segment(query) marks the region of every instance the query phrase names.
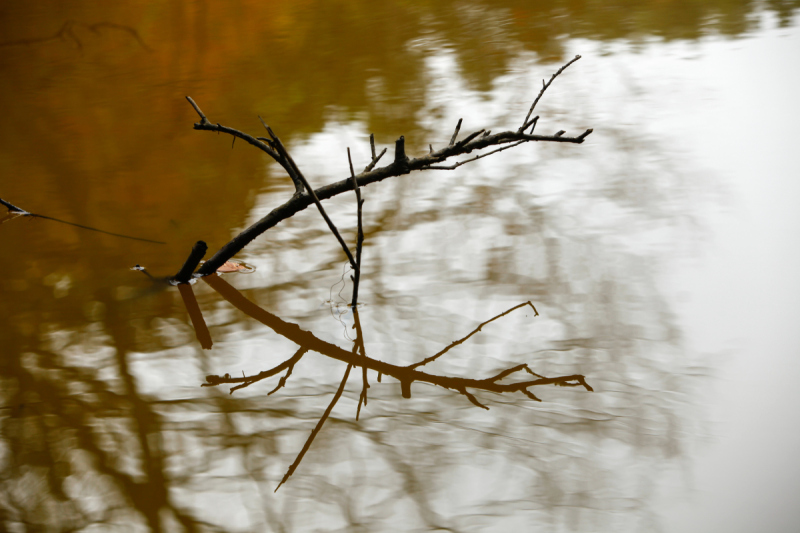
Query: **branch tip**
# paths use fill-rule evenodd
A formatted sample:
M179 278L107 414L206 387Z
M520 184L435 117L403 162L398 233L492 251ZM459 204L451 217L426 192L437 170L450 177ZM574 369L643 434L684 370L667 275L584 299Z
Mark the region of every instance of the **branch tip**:
M453 146L455 142L460 129L462 124L462 118L459 118L459 119L454 132L451 138L449 145Z

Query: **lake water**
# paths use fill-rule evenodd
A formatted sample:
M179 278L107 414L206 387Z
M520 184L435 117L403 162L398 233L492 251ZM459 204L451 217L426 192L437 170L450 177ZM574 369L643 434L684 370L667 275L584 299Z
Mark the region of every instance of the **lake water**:
M121 238L41 218L7 218L0 228L0 396L0 529L10 531L794 531L800 519L800 427L793 409L800 401L794 381L799 376L800 216L798 105L800 35L794 15L800 2L603 3L590 7L558 2L535 8L523 2L286 2L214 4L196 2L119 2L105 6L11 5L0 6L0 94L6 127L0 133L0 198L33 213L164 244ZM220 277L263 310L247 315L202 280L192 286L214 347L203 350L179 290L130 269L137 263L159 278L176 274L196 240L208 242L209 254L291 197L295 188L278 164L240 140L191 128L199 118L184 97L190 95L212 122L264 136L259 115L274 129L315 188L348 177L347 147L358 170L370 161L369 135L390 152L401 134L412 157L445 146L462 118L460 138L480 129L517 130L543 81L577 53L583 56L555 80L537 107L537 134L593 132L583 144L529 143L451 170L415 172L363 187L365 237L358 317L369 357L404 366L433 355L508 309L531 302L495 320L424 369L431 374L481 380L522 363L544 377L583 375L592 388L536 386L537 403L524 395L470 390L484 411L456 391L414 381L406 399L397 380L369 370L369 400L356 419L363 374L355 367L335 408L290 479L274 492L333 397L348 365L312 350L285 372L231 392L232 384L201 388L207 375L254 376L294 356L293 324L350 353L355 335L348 260L314 208L306 209L263 234L236 256L257 271ZM356 242L355 195L344 194L323 203L347 242Z

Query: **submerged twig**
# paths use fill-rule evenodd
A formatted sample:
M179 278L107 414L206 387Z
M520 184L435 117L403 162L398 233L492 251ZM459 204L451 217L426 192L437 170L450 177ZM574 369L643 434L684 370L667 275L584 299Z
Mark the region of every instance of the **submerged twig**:
M0 204L8 208L9 214L13 214L19 216L24 216L49 220L69 225L76 227L109 235L122 238L157 244L166 244L165 242L111 232L88 226L67 221L47 216L26 211L0 198ZM12 218L4 217L3 222Z

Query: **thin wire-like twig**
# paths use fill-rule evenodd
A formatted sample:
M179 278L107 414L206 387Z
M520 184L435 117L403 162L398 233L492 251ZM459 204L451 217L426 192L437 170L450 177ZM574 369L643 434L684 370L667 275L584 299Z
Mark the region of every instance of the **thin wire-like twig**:
M109 235L122 238L157 244L166 244L165 242L111 232L104 230L51 217L26 211L0 198L0 204L8 208L10 217L7 216L3 218L2 222L15 218L18 216L23 216L35 218L39 218L69 225L76 227Z

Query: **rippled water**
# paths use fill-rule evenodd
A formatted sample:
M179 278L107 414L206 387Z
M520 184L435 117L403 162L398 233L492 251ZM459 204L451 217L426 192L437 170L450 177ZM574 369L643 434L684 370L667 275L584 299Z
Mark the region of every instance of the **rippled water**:
M766 68L747 77L776 82L774 39L798 40L790 14L797 4L712 3L585 7L551 3L546 10L515 3L244 3L236 7L195 2L77 8L3 7L0 97L5 104L0 197L28 211L112 232L167 242L162 245L105 235L43 218L16 217L1 227L2 467L1 516L4 530L381 531L567 531L692 529L675 515L697 516L697 531L712 531L717 508L703 515L697 491L726 492L704 475L710 443L724 442L722 404L711 392L731 378L728 336L722 341L710 301L697 279L714 288L729 267L714 262L731 222L719 213L739 213L750 174L725 164L736 157L704 120L734 113L748 84L727 84L737 58ZM355 337L347 259L317 212L309 208L267 232L236 256L257 270L221 278L263 310L246 314L203 281L192 286L214 347L203 351L179 290L129 269L139 263L158 279L176 273L196 240L207 241L210 253L289 198L295 189L278 165L241 141L191 128L199 118L183 97L191 95L211 121L262 136L261 115L280 136L315 187L348 177L347 147L358 169L370 162L369 135L374 132L379 151L404 134L410 156L447 145L457 121L463 117L462 137L471 131L517 129L542 83L575 53L584 56L556 80L538 107L537 133L594 131L584 144L530 143L459 168L411 173L363 188L365 238L358 318L369 357L404 366L433 355L493 317L526 301L533 302L492 322L424 369L435 375L482 379L522 363L544 377L583 375L592 388L538 386L538 403L523 395L472 391L483 410L455 391L415 381L406 399L396 378L369 371L369 400L356 419L363 374L355 367L335 408L292 477L274 492L338 388L347 364L316 351L302 355L283 382L284 372L232 392L233 385L201 387L209 375L256 375L297 354L293 324L350 353ZM355 242L355 198L347 193L324 203L347 242ZM766 229L788 244L799 226L794 218ZM795 487L769 479L766 490L795 495ZM782 91L773 101L790 115L798 109ZM704 277L691 270L699 264L718 272ZM769 153L765 145L753 143L754 159ZM769 512L782 519L791 513L781 505ZM789 338L776 352L797 351ZM795 164L788 156L774 176Z

